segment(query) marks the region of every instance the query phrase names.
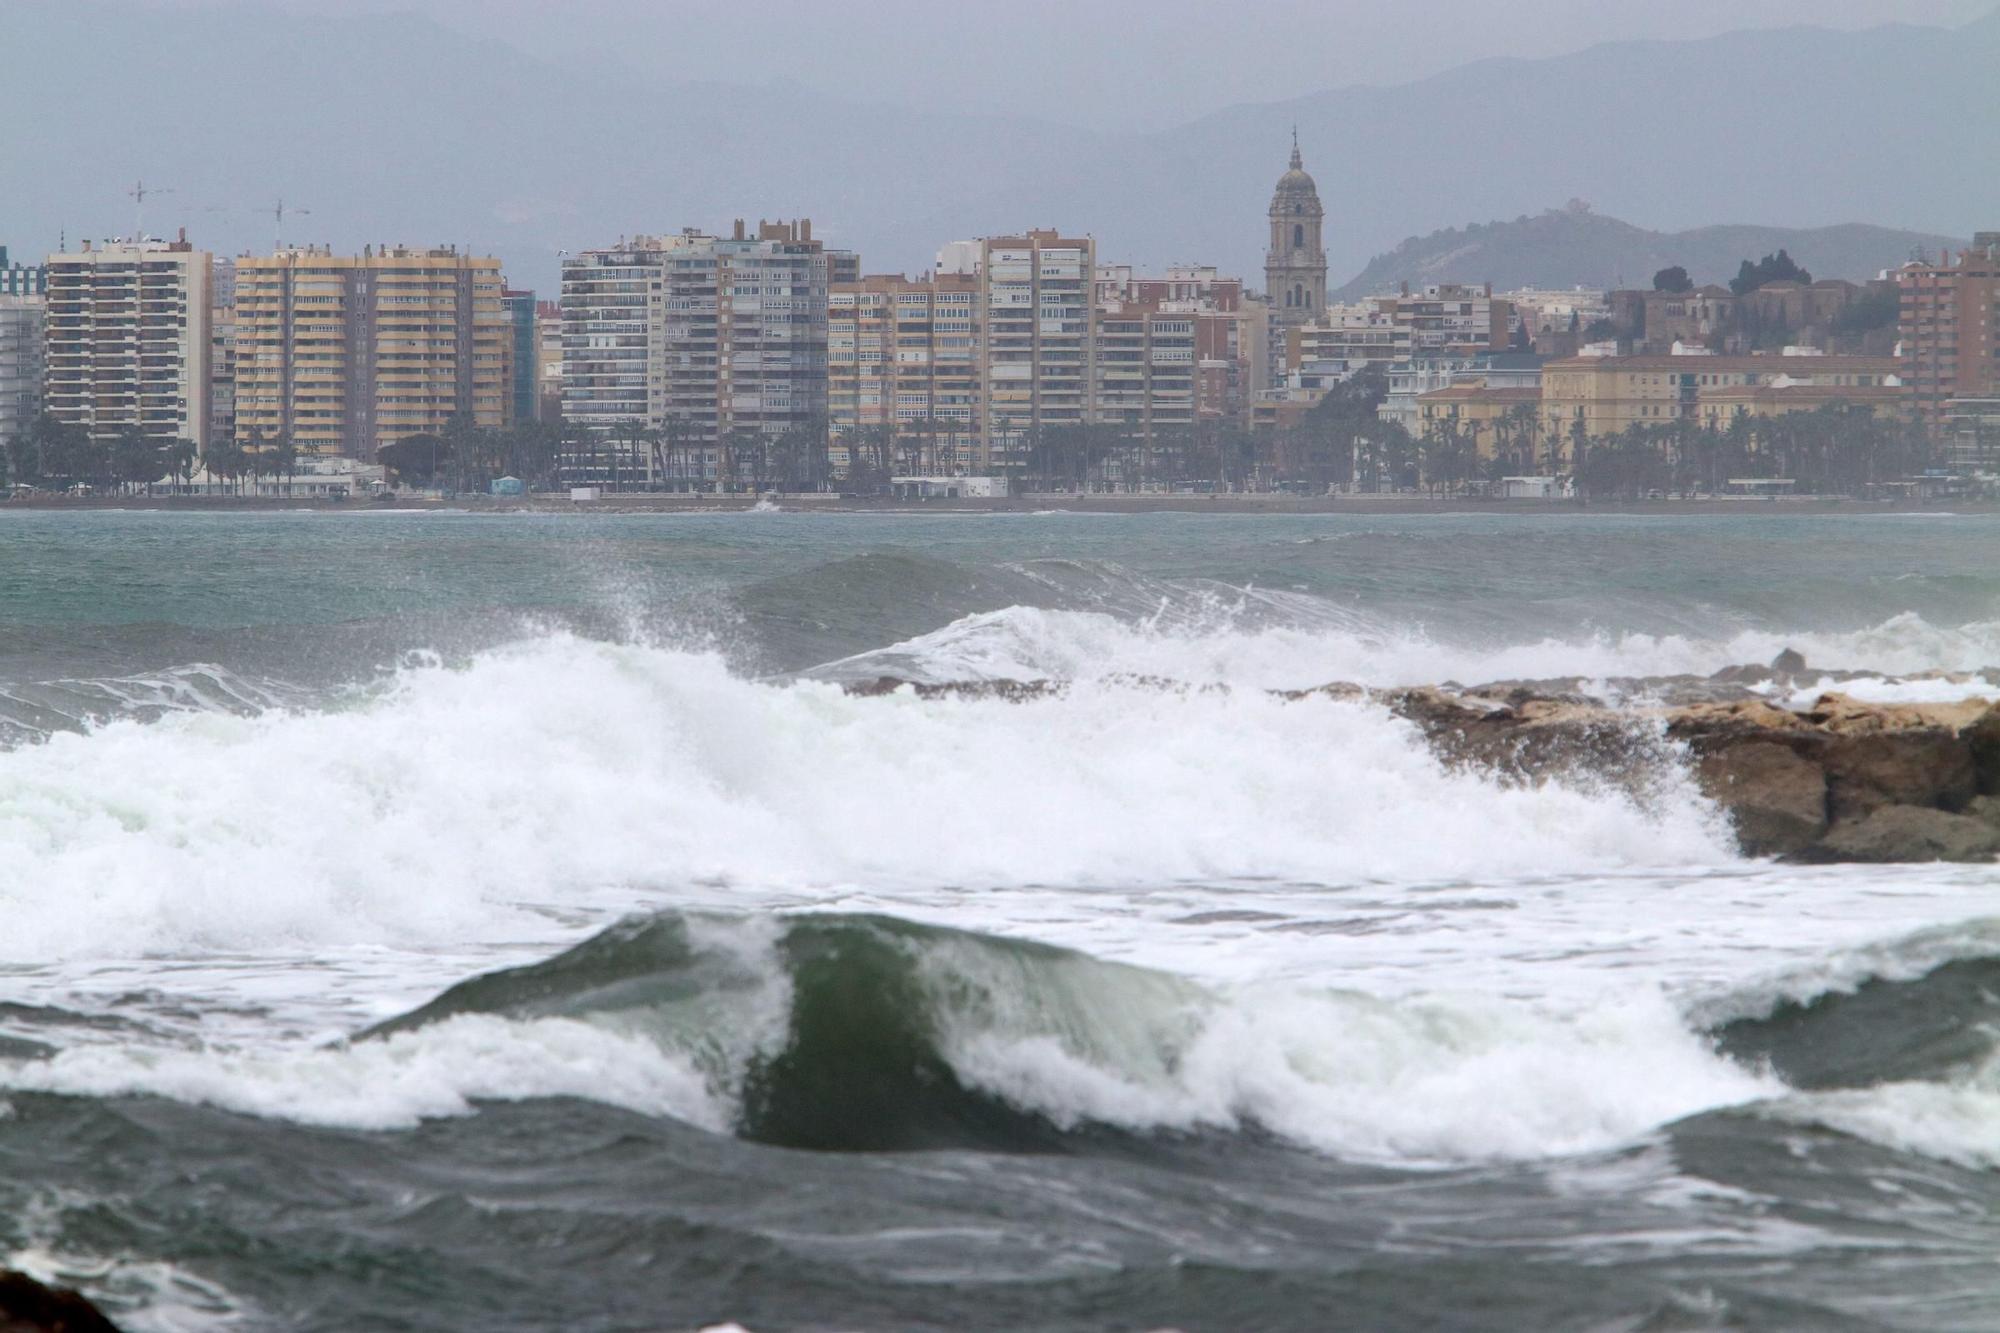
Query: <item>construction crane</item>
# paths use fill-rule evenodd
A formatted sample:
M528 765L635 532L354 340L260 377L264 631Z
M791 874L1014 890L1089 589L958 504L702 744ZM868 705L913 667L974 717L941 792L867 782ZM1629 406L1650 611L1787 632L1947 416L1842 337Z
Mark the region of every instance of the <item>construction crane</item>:
M292 207L288 208L283 198L279 196L273 208L253 210L262 213L270 213L274 218L274 251L282 247L282 226L284 218L289 215L310 215L310 209Z
M134 243L143 240L143 206L146 198L153 195L174 193L172 187L146 187L141 179L126 194L135 200L135 223L133 237Z

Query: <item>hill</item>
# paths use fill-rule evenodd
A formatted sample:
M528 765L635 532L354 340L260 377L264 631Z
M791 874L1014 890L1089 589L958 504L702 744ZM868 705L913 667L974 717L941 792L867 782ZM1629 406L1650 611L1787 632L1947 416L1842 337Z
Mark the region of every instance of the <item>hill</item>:
M1648 230L1574 206L1530 216L1452 228L1411 239L1375 258L1336 294L1343 300L1396 289L1398 283L1492 282L1498 291L1525 286L1647 286L1656 271L1678 263L1696 283L1727 283L1744 258L1755 259L1783 248L1816 277L1863 281L1923 250L1934 256L1948 248L1967 244L1963 239L1856 224L1804 229L1739 225L1711 226L1671 233Z

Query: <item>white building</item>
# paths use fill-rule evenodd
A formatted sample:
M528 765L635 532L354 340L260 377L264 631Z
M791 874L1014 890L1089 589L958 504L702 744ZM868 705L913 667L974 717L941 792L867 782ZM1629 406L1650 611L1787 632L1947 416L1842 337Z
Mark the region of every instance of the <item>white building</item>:
M48 257L45 409L60 419L83 426L94 437L106 440L135 425L156 440L186 439L205 446L209 435L212 256L191 246L182 234L178 240L114 241Z
M562 294L562 419L591 431L594 444L565 458L570 474L593 483L689 486L784 480L762 476L775 452L770 446L789 435L823 430L827 416L828 255L805 219L791 223L760 222L752 235L740 220L729 237L715 237L691 229L668 237L639 236L607 249L581 252L564 260Z
M982 386L981 451L987 464L1002 466L1021 463L1032 440L1043 432L1081 426L1095 421L1096 381L1095 247L1092 238L1065 238L1053 230L1032 230L1018 236L985 238L981 243L978 272L986 321Z

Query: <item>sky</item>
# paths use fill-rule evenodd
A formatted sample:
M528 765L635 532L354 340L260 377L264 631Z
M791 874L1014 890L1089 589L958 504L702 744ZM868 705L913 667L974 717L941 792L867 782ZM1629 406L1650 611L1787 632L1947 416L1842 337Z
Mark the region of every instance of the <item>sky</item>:
M1896 22L1952 27L1983 15L2000 0L1431 0L1419 4L1361 0L1008 0L1000 5L955 0L698 0L149 0L176 8L260 4L316 13L414 11L463 32L499 38L544 57L576 66L610 57L673 81L779 84L956 111L1032 110L1046 119L1113 131L1162 129L1232 104L1282 100L1341 85L1394 85L1487 57L1558 55L1616 39L1686 39L1746 28L1801 24L1854 29Z

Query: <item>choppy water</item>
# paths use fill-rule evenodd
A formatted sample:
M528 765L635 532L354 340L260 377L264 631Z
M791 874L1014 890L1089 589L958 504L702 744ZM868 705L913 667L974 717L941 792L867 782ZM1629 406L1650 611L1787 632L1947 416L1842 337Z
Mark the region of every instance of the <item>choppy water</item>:
M699 514L668 517L0 513L0 1259L81 1284L142 1329L940 1328L1987 1329L2000 1322L1999 877L1991 867L1787 867L1744 860L1692 786L1511 788L1441 768L1408 727L1368 703L1276 699L1261 687L1702 673L1798 647L1816 666L1896 674L2000 667L2000 519ZM925 680L1062 678L1070 689L1040 700L847 696L839 682L889 675ZM1982 681L1863 682L1881 698L1986 692Z

